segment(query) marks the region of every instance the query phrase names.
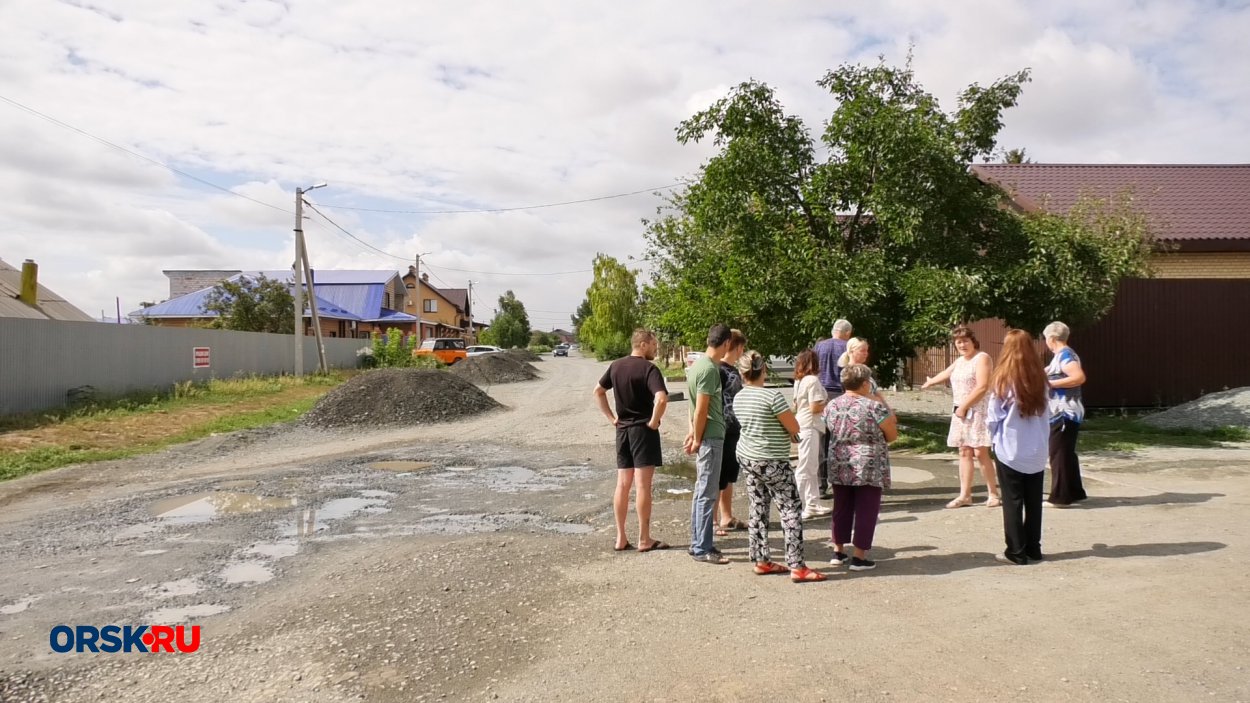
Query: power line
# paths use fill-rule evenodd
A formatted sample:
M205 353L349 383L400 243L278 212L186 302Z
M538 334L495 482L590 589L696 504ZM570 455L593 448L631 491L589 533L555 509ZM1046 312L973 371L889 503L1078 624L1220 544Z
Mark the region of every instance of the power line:
M540 209L587 203L625 197L674 188L684 184L679 182L661 186L628 192L574 200L534 205L499 208L441 210L409 210L372 208L341 205L323 204L326 208L390 214L451 214L496 213Z
M592 272L593 269L576 270L553 272L542 272L522 273L483 271L461 269L438 265L445 270L467 273L472 273L486 275L509 276L553 276Z
M311 203L304 199L305 204L314 212L335 228L352 239L377 253L403 261L408 261L408 257L401 257L387 252L372 245L356 236L335 222L319 210Z
M286 213L292 213L292 211L248 196L181 170L163 162L110 141L62 121L0 94L0 100L28 113L61 127L72 131L127 154L161 167L180 176L207 186L266 207Z

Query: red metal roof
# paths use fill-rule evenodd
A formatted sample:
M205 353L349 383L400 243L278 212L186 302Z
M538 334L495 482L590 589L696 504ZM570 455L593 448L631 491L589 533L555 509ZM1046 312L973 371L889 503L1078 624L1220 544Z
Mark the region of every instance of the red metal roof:
M972 166L972 170L981 180L999 185L1007 191L1020 206L1030 210L1042 207L1055 212L1065 212L1083 195L1109 197L1129 189L1140 207L1156 218L1160 227L1159 239L1175 241L1210 240L1250 240L1250 164L1224 165L1164 165L1038 164L982 164Z

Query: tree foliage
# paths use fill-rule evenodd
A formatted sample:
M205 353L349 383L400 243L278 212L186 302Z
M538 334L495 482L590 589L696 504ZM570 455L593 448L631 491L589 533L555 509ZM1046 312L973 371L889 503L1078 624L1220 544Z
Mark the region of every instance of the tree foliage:
M580 329L585 320L592 314L589 298L584 298L578 307L576 311L570 318L574 335L580 339Z
M751 346L767 353L793 354L828 334L833 320L844 316L871 342L880 377L890 382L899 362L919 348L942 342L953 324L995 316L1036 333L1050 318L1081 324L1104 312L1120 277L1144 272L1150 236L1145 222L1107 204L1067 215L1029 215L1004 206L1004 195L971 175L969 164L993 154L1004 111L1015 104L1029 73L1023 70L984 87L974 84L960 94L957 109L948 115L916 81L911 68L880 65L843 65L818 81L836 103L817 144L800 118L786 114L771 87L753 80L738 85L729 95L681 123L676 136L682 144L709 139L717 151L682 192L675 193L645 229L654 276L644 290L646 321L663 335L698 345L711 323L724 322L743 329Z
M246 276L221 282L207 294L203 307L204 311L218 314L210 324L215 328L242 331L294 334L294 300L288 284L261 275L253 279Z
M498 308L489 328L480 336L484 343L490 343L505 348L524 348L529 344L531 331L528 315L522 302L517 299L513 291L509 290L498 299Z
M603 254L598 254L593 261L594 277L586 295L590 308L590 315L583 320L579 332L579 342L593 351L599 360L620 358L630 353L630 337L640 322L639 294L635 272L630 270L614 258Z

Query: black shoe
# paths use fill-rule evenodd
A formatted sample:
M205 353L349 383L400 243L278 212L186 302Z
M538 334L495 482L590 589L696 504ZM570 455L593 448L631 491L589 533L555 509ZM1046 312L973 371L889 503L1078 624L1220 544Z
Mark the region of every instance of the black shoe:
M858 557L852 557L849 568L850 571L866 571L875 569L876 565L874 561L867 559L862 559Z
M1028 565L1028 559L1023 557L1013 557L1005 553L999 553L994 556L995 560L1004 563L1008 563L1016 565Z
M830 500L834 498L833 494L827 491L820 491L819 498L823 500Z
M1026 554L1027 558L1031 561L1042 561L1045 559L1044 554L1040 551L1035 552L1027 552Z

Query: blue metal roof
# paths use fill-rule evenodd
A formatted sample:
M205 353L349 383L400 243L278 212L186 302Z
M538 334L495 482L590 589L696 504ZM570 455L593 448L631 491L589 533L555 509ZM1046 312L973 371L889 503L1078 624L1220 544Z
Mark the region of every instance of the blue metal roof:
M382 308L384 289L384 284L334 284L316 283L315 288L318 297L334 303L340 307L350 311L364 319L371 319L379 315Z
M171 300L146 308L131 312L129 316L136 317L160 318L217 317L216 313L205 311L203 306L212 288L205 288ZM328 300L320 294L316 296L318 314L329 319L363 320L362 316L358 315L342 306ZM309 308L305 307L305 316L310 314Z
M396 323L405 322L416 322L420 320L415 316L405 313L382 308L378 317L374 318L365 318L369 322L392 322Z

